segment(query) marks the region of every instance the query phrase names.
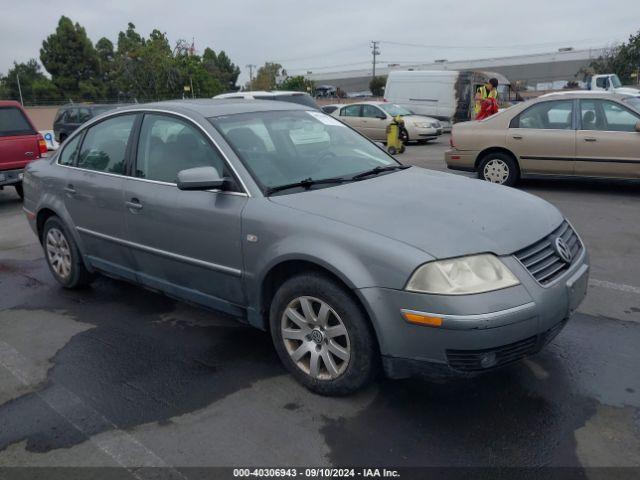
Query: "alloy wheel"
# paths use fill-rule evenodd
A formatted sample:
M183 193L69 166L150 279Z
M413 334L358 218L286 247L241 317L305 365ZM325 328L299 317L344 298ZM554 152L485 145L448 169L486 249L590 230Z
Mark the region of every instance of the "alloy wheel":
M71 273L72 264L70 247L63 233L58 228L50 228L47 233L46 240L46 249L48 261L55 272L63 279L67 279Z
M287 352L296 366L305 373L315 379L322 380L332 380L340 376L347 368L351 355L351 345L347 330L342 320L335 310L326 302L317 298L308 296L302 296L296 298L289 303L285 309L281 319L281 334Z
M510 174L509 167L503 160L499 159L491 159L486 163L484 167L483 172L484 179L492 183L503 184L506 182Z

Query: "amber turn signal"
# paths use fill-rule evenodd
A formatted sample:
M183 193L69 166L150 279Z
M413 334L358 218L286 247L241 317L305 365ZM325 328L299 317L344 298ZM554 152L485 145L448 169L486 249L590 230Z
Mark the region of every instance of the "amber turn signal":
M440 327L442 324L442 318L438 317L428 316L414 312L402 311L402 315L406 321L410 323L415 324L434 327Z

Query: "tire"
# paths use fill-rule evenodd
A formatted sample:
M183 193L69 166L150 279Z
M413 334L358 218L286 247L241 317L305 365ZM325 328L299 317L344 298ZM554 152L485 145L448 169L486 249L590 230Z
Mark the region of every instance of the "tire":
M512 156L505 153L496 152L487 154L483 157L479 165L478 174L479 178L489 182L509 186L513 186L518 182L520 175L519 169L517 163Z
M43 230L42 242L45 255L45 259L53 276L64 288L71 289L80 288L90 284L94 277L86 268L83 262L82 257L73 238L64 224L58 217L52 216L45 222Z
M401 154L405 152L406 150L406 146L403 144L402 144L399 150L400 155Z
M389 146L387 150L390 155L396 155L397 153L396 147L392 146Z
M360 389L370 382L377 372L379 357L373 332L367 319L358 304L346 290L335 281L319 273L306 273L291 278L283 283L274 296L270 311L270 321L271 333L275 348L285 367L298 382L315 393L334 396L347 395Z
M24 199L24 194L23 187L22 183L17 183L19 184L15 184L14 187L18 196L22 199Z
M406 145L410 140L409 134L407 129L405 128L401 128L399 136L400 140Z

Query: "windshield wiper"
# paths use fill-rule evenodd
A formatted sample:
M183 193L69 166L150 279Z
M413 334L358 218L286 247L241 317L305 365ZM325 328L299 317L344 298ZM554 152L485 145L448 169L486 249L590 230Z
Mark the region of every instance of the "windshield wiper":
M365 171L355 175L351 177L351 180L357 180L373 175L377 175L384 172L396 170L403 170L411 167L408 165L390 165L388 166L378 166L370 170Z
M315 180L311 178L308 178L300 181L268 188L266 190L267 195L271 195L272 193L298 187L302 187L308 190L315 185L328 184L343 183L351 179L337 178L331 178Z

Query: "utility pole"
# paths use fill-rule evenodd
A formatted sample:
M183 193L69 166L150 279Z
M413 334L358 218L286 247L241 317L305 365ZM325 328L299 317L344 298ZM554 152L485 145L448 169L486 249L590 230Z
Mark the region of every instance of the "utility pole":
M257 66L253 64L249 64L245 67L249 69L250 79L250 87L253 88L253 69L257 67Z
M373 60L373 78L375 78L376 74L376 57L381 54L379 48L378 50L379 41L373 41L372 40L371 45Z
M16 73L17 84L19 92L20 100L21 105L24 106L23 99L20 82L19 75L20 74Z

